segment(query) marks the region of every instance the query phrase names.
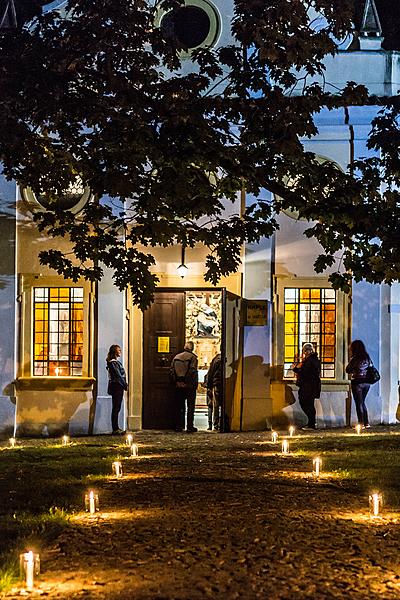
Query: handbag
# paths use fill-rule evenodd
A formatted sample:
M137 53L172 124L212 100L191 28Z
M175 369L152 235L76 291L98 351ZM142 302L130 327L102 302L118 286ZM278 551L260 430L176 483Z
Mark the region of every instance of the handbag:
M365 379L366 383L373 384L377 383L380 379L380 375L379 372L373 364L371 361L371 364L367 367Z

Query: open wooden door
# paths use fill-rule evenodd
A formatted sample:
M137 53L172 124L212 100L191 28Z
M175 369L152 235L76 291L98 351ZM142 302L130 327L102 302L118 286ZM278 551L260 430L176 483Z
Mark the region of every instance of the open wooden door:
M243 300L239 297L228 291L224 290L222 298L222 342L221 346L223 386L222 409L222 431L226 432L231 431L237 431L241 430L242 395L242 357L243 353L242 348L243 344L242 309Z
M170 365L174 356L183 349L184 339L184 326L185 292L160 292L155 293L154 303L144 312L143 333L144 346L143 351L143 402L142 425L144 429L174 429L175 425L174 400L174 389L169 380L169 373Z

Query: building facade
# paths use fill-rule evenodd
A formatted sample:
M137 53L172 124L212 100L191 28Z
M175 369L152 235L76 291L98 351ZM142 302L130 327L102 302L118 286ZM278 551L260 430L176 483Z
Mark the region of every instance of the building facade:
M396 422L400 373L399 346L400 285L354 284L350 296L333 290L328 281L329 272L316 276L312 266L320 250L316 241L302 236L307 224L290 212L279 215L279 231L271 238L243 248L241 269L214 288L203 280L205 248L186 249L183 258L181 247L155 249L156 271L160 281L154 304L144 314L132 305L129 291L121 293L113 286L110 272L99 284L69 282L38 263L38 252L49 247L49 241L32 226L32 213L43 208L45 200L0 177L1 276L0 295L0 369L0 432L17 436L104 433L111 429L105 358L110 344L120 344L130 383L120 425L132 429L172 429L173 395L168 378L170 361L188 339L194 339L201 381L213 357L221 350L224 361L224 429L230 431L286 427L288 423L305 424L305 418L298 405L297 390L290 366L304 342L312 341L322 359L322 397L316 402L318 427L344 426L356 421L345 369L350 339L363 338L382 378L369 392L368 405L372 424ZM339 55L326 60L326 80L339 89L348 81L356 79L379 97L396 93L400 86L400 52L383 48L385 37L374 0L364 1L356 36L341 41ZM345 171L353 159L370 155L365 142L377 107L359 107L346 110L323 111L317 118L318 136L303 143L323 161L329 160ZM228 0L186 0L203 19L194 20L193 44L229 44L232 6ZM89 191L78 187L67 197L67 208L79 214ZM196 415L200 428L205 411L204 389L199 386ZM227 204L225 209L239 215L244 203L253 200L243 194L235 204ZM8 27L14 17L12 2L6 2ZM47 10L62 9L66 2L51 2ZM192 69L189 55L182 63L183 73ZM188 272L183 279L176 269L183 261Z

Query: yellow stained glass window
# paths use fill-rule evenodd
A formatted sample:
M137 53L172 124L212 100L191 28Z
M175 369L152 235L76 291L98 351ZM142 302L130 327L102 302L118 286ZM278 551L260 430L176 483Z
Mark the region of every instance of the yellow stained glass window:
M49 288L34 288L33 299L33 374L40 376L82 376L83 354L83 288L57 287Z
M325 378L335 378L335 372L334 366L336 355L336 298L335 291L330 288L285 288L284 295L284 329L285 333L284 344L284 363L285 375L290 370L292 361L300 356L304 343L312 343L321 361L321 375Z

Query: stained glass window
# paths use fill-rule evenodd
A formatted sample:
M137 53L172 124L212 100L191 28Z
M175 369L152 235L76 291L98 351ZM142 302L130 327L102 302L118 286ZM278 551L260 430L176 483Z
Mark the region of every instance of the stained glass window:
M34 361L33 374L39 376L81 376L83 360L83 288L63 287L53 287L49 288L34 288L33 299L34 303L33 307Z
M321 361L321 377L326 378L335 378L336 338L336 299L335 290L328 288L285 288L284 297L284 372L286 376L290 370L291 364L301 356L301 350L304 343L312 343Z

